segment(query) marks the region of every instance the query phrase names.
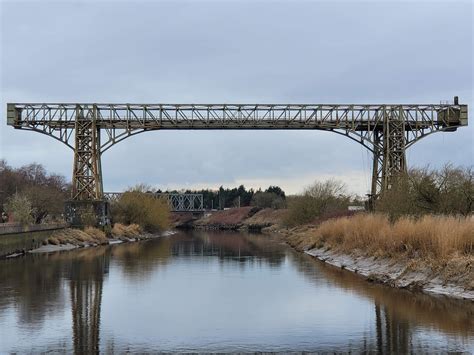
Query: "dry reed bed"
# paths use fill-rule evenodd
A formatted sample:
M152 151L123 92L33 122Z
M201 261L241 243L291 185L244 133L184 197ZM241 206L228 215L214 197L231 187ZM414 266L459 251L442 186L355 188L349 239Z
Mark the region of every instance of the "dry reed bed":
M110 239L107 236L102 230L92 227L87 227L83 230L75 229L67 229L56 232L45 242L53 245L66 244L80 245L91 244L108 244ZM136 224L126 225L115 223L112 229L110 237L114 238L126 240L139 237L142 233L141 227Z
M113 237L118 238L134 238L139 236L142 234L142 230L140 226L138 224L134 224L126 225L119 223L115 223L112 229L111 233Z
M298 233L304 248L319 247L325 245L336 247L345 252L350 252L355 249L363 250L373 255L391 257L401 254L424 258L429 257L440 259L448 259L455 255L474 256L474 219L470 218L446 216L424 216L418 219L411 217L404 217L391 224L387 216L379 214L359 214L354 216L327 220L316 227L303 229L302 234Z
M104 232L96 228L91 227L87 227L83 230L75 229L66 229L59 231L55 232L47 241L47 243L55 245L64 244L71 244L75 245L88 244L108 244L108 240L109 240Z
M291 230L287 235L288 243L301 250L308 250L314 248L325 248L344 254L356 256L362 254L372 257L384 258L405 264L408 270L426 273L434 277L439 277L446 282L461 284L465 289L474 290L474 219L469 217L437 216L427 215L417 219L412 217L403 217L391 224L387 216L380 214L364 214L328 220L317 226L305 226Z

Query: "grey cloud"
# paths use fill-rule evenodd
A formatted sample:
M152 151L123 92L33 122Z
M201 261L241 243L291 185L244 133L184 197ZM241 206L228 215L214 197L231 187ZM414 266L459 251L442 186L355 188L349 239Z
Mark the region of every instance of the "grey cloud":
M3 1L1 5L1 106L11 101L172 102L283 102L306 103L439 102L458 94L462 102L472 105L472 4L468 2L284 2L47 2L25 2ZM359 145L342 137L324 132L223 131L213 132L170 131L141 134L118 145L104 155L104 175L106 189L119 189L141 181L156 184L214 183L244 179L261 179L279 176L290 178L300 175L334 174L369 169L367 154ZM17 131L5 126L3 118L0 130L1 155L15 166L37 160L51 169L71 176L72 153L57 142L33 133ZM434 135L415 145L408 153L410 165L440 165L448 161L465 165L473 163L473 124L455 133Z

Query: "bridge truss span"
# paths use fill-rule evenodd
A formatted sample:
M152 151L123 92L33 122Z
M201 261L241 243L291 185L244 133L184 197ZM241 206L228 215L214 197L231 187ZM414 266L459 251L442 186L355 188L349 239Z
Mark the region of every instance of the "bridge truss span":
M418 140L432 133L443 131L454 131L468 122L468 105L460 105L456 96L453 104L109 104L87 103L7 103L7 123L17 129L30 130L48 135L62 142L75 151L72 200L103 200L101 164L101 155L109 148L128 137L144 132L156 130L248 129L325 130L344 135L362 144L373 153L373 172L371 192L374 197L390 188L398 177L406 171L405 151Z
M8 104L9 123L17 128L34 130L53 136L73 148L71 143L78 113L91 117L95 120L97 127L106 132L100 148L104 151L128 136L149 130L170 129L303 129L338 130L345 134L353 134L370 149L374 143L373 132L382 128L385 120L397 116L404 121L406 138L408 146L420 137L438 130L444 130L463 124L459 121L464 114L467 124L467 105L422 104L391 105L383 104L288 104L283 105L273 104L215 104Z
M151 193L147 193L156 198L162 198L166 200L171 212L200 212L204 211L203 198L203 194L193 193ZM112 202L117 202L124 193L118 192L105 192L104 197L107 201Z

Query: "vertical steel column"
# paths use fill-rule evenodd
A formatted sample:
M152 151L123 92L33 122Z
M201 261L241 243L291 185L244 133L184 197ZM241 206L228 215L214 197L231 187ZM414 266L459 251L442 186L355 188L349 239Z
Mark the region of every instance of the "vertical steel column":
M100 127L97 121L97 107L94 105L77 105L75 115L75 134L74 161L72 185L72 193L71 200L67 201L65 205L65 212L66 220L73 226L96 225L103 226L110 223L108 203L104 198L103 191L101 164L100 135Z
M97 124L97 109L95 106L91 107L77 105L76 110L75 133L75 145L74 160L73 177L72 200L81 201L103 200L103 189L101 169L100 134L100 130Z
M374 199L379 195L382 189L383 183L382 176L382 172L384 160L383 142L382 137L382 131L376 129L373 133L374 137L373 138L374 142L373 151L373 166L372 175L371 194L371 198Z
M383 120L383 130L375 130L373 134L374 145L373 166L371 192L372 198L375 199L386 191L391 189L400 177L407 173L405 149L406 145L405 116L402 106L399 107L390 107L384 109Z
M405 122L403 108L401 107L393 107L387 112L384 118L384 165L382 173L382 193L387 190L391 189L393 186L402 175L406 174L406 167L405 148L406 144L405 131Z

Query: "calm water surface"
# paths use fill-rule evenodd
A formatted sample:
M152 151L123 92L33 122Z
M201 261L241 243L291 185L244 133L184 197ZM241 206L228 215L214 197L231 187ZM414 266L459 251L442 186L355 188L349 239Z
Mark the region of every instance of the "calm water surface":
M24 257L0 262L0 352L63 352L90 353L180 351L216 352L221 351L355 351L412 352L474 351L474 303L450 300L370 284L346 271L327 266L307 256L299 254L268 236L215 232L180 233L176 235L143 242Z

